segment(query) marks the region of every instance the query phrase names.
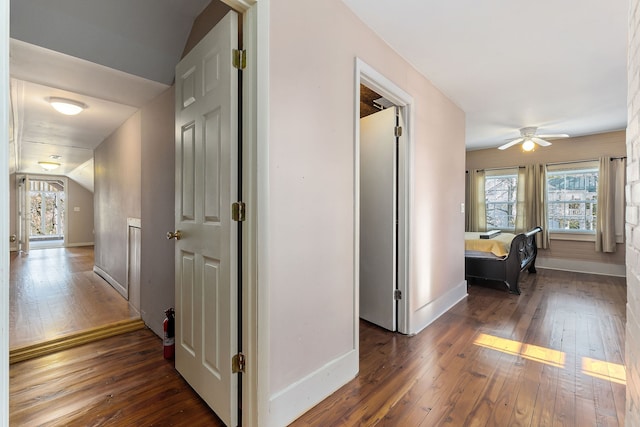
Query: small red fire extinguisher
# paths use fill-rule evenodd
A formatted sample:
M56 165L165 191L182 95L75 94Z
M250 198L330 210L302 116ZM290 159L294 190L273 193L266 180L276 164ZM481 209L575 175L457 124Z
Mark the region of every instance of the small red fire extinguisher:
M165 311L166 316L163 322L163 329L164 333L163 342L163 350L165 359L171 359L174 357L175 347L175 317L174 319L175 312L173 308L170 308Z

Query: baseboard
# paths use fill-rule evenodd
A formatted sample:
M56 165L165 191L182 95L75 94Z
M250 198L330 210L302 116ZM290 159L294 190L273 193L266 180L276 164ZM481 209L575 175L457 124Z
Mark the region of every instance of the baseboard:
M10 350L9 363L11 364L50 354L63 350L88 343L96 341L109 337L141 329L145 327L144 323L141 319L137 318L120 321L71 334L41 343L14 348Z
M101 277L106 281L117 291L126 299L128 300L128 292L126 288L113 278L106 272L99 267L94 264L93 271Z
M464 280L437 299L421 307L410 315L410 334L413 335L420 332L456 304L467 296L467 282Z
M286 426L355 377L358 373L359 361L357 351L354 349L335 359L326 365L274 395L270 398L266 426Z
M94 246L94 242L80 242L76 243L69 243L64 246L66 247L81 247L90 246Z
M589 261L565 259L540 257L536 257L536 267L547 269L586 273L600 275L616 276L621 277L626 277L626 265L613 264L607 263Z

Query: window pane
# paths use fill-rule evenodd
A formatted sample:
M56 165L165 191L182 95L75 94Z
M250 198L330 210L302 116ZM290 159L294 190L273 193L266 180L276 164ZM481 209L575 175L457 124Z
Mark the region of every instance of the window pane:
M485 177L486 214L487 226L488 229L515 230L515 222L517 195L517 175L512 175L498 175Z
M573 231L594 231L596 222L598 170L594 169L580 170L554 171L547 174L548 224L550 230L560 231L564 230Z

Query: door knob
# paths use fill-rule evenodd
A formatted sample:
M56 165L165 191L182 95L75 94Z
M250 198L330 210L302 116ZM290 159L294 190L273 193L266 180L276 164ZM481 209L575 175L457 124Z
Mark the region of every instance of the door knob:
M17 241L17 236L14 234L12 234L9 239L10 242L13 243Z
M180 230L176 230L175 232L167 232L167 239L169 240L173 239L180 240L182 235Z

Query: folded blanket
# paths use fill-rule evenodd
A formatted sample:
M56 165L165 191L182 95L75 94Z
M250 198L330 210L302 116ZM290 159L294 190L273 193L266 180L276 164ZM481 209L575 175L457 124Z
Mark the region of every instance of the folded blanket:
M516 234L508 233L503 233L495 237L488 239L480 239L480 232L465 232L465 250L487 252L493 253L495 255L500 257L508 255L509 249L512 241Z

